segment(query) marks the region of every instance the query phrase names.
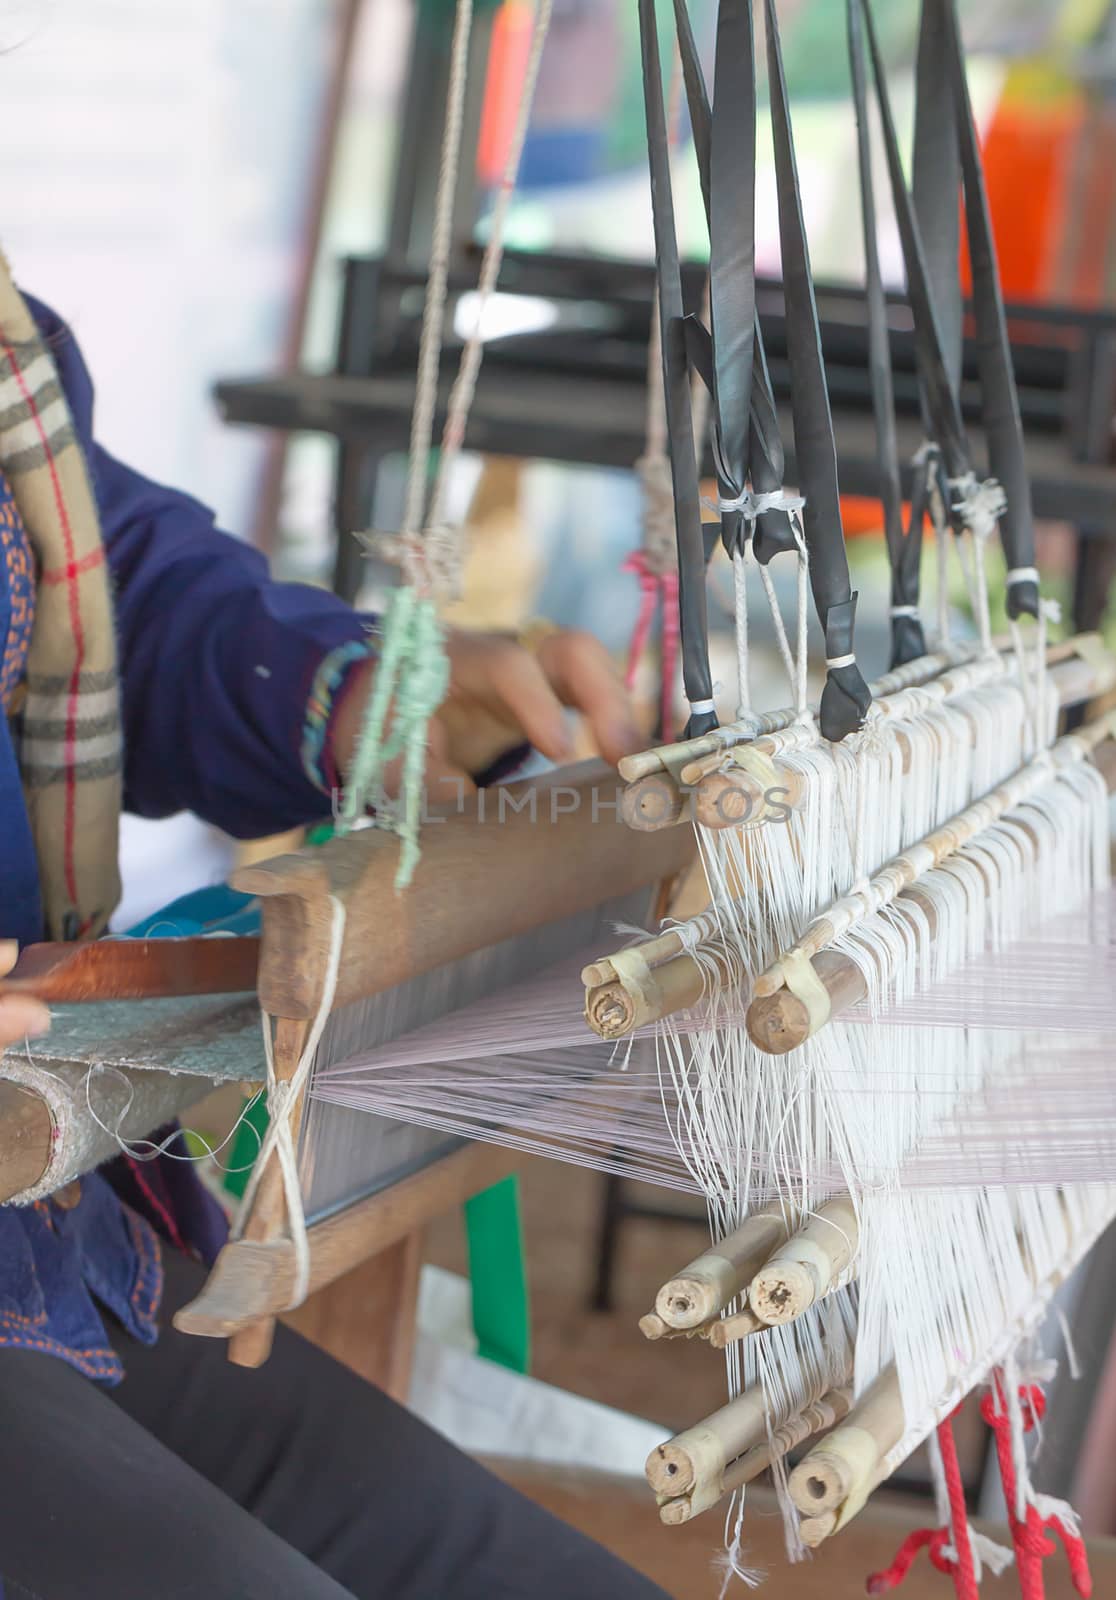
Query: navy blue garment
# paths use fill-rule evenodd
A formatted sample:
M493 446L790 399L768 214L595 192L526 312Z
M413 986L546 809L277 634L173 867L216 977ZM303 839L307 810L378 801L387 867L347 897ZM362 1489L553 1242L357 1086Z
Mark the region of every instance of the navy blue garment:
M326 591L271 581L263 556L216 528L211 513L186 495L158 486L112 458L93 441L93 385L75 340L57 315L31 300L32 311L54 357L94 485L114 587L125 749L125 807L152 819L188 810L235 837L262 837L331 816L328 726L353 669L371 653L366 622ZM0 1342L58 1354L98 1381L117 1383L121 1365L105 1333L98 1306L106 1308L140 1341L153 1339L161 1282L158 1241L153 1228L202 1259L210 1259L220 1242L220 1213L185 1163L116 1163L82 1180L78 1204L0 1208ZM0 728L0 936L29 942L43 937L35 858L18 773L15 740L6 718ZM21 541L5 537L0 546L0 657L4 655L19 600L12 557ZM14 519L10 491L0 475L0 501L10 535Z

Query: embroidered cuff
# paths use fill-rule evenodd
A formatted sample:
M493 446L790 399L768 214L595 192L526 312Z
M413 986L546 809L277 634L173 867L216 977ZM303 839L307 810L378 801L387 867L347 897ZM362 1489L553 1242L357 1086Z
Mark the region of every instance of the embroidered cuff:
M356 640L350 640L331 651L323 658L315 674L308 700L302 742L302 764L308 778L321 793L331 793L338 787L339 779L330 755L330 735L334 719L352 677L353 669L376 656L376 646L371 636Z

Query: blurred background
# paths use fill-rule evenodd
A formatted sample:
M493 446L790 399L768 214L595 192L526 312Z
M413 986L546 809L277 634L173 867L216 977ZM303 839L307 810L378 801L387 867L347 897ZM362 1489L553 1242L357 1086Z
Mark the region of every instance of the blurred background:
M140 470L185 489L215 509L223 526L267 551L280 575L329 586L373 609L384 577L361 556L353 532L397 525L453 6L444 0L0 0L0 61L8 135L0 144L3 245L22 284L71 321L96 378L100 441ZM485 330L489 349L453 510L471 524L469 582L458 620L509 627L536 613L593 630L625 661L639 605L638 582L621 567L640 541L640 494L631 469L642 448L652 249L637 23L633 0L557 0L510 229L511 256ZM1070 625L1107 628L1116 536L1116 7L1108 0L962 0L961 8L1040 513L1039 564ZM535 1299L536 1371L560 1386L667 1425L683 1424L719 1403L724 1378L693 1350L631 1351L632 1325L658 1280L661 1228L677 1228L676 1259L703 1239L700 1217L663 1223L661 1203L540 1167L525 1185L528 1224L549 1263ZM786 65L837 426L866 676L880 669L887 642L885 565L866 434L861 238L843 9L832 0L782 0ZM469 291L520 93L532 13L528 0L478 0L456 244L455 330L469 328ZM233 855L229 843L187 818L128 825L123 926L185 889L223 876ZM1047 1451L1058 1493L1070 1492L1081 1460L1088 1464L1087 1526L1116 1529L1112 1450L1087 1441L1088 1410L1102 1389L1114 1276L1106 1265L1089 1290L1099 1312L1081 1359L1091 1375ZM777 217L761 108L756 251L777 397L784 401ZM689 130L680 117L674 156L676 210L691 299L698 303L707 244ZM918 0L877 6L901 134L909 147ZM900 256L879 152L880 250L889 287L903 290ZM714 561L712 613L726 652L732 577ZM435 1261L460 1269L463 1244L449 1223L431 1245ZM694 33L711 55L714 3L693 0ZM653 654L636 675L650 721L656 696ZM897 367L910 343L900 296L893 308ZM979 1498L980 1441L974 1433L966 1471Z

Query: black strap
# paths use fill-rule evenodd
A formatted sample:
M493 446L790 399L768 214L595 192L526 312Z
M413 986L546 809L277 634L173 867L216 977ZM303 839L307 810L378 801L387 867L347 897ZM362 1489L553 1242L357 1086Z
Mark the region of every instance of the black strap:
M710 320L713 353L714 401L717 419L717 468L722 501L734 500L746 490L755 315L755 170L756 156L754 47L750 0L719 0L709 154ZM741 550L749 531L742 509L722 512L722 537L730 554Z
M747 477L756 493L774 493L784 485L784 452L759 320L754 313L754 174L749 184L745 227L750 237L750 264L746 269L751 277L754 322L752 367L747 437ZM678 44L706 217L712 242L713 184L712 166L713 114L685 0L673 0ZM765 565L775 554L797 548L789 513L774 508L759 514L752 543L758 561ZM715 385L713 355L708 333L704 344L692 334L689 348L695 367L713 396L717 425L718 454L727 460L720 488L727 498L739 493L743 483L736 485L722 444L723 426ZM745 88L753 103L751 158L754 167L754 46L749 5L746 49L752 62ZM724 531L726 547L732 551L742 531L736 518ZM725 325L727 313L723 301L720 321L714 313L714 342ZM712 246L711 242L711 303L719 287L712 276ZM737 43L731 36L724 41L724 49L731 53ZM732 102L735 91L731 83L721 96ZM720 31L718 37L718 63L724 58ZM710 344L704 363L697 357Z
M916 71L915 125L912 170L912 197L924 254L930 290L936 310L945 366L954 396L960 395L963 341L963 307L959 266L961 166L952 88L946 66L947 42L936 0L922 0Z
M700 512L700 494L685 343L682 283L674 216L660 54L654 0L639 0L642 67L649 155L668 444L671 466L678 551L680 619L684 687L690 703L713 700L707 629L704 544ZM687 736L696 736L718 726L714 711L693 712L687 725Z
M847 0L848 41L856 125L866 272L866 292L869 368L876 429L880 496L883 510L885 538L891 572L891 607L918 607L923 516L912 516L909 533L904 528L887 308L879 257L863 41L859 0ZM891 616L891 667L897 666L925 654L925 643L918 615Z
M868 0L859 0L874 78L892 196L904 259L920 382L923 390L929 432L941 451L947 478L962 479L971 471L971 453L958 402L952 387L920 230L904 174L883 62Z
M1000 517L1000 530L1009 569L1032 569L1035 561L1035 536L1030 484L1026 466L1023 431L989 207L954 0L933 0L939 9L947 47L947 75L955 105L973 290L973 306L990 470L1005 491L1006 507ZM1026 613L1037 618L1039 603L1038 584L1031 578L1009 582L1006 609L1013 620Z
M787 93L774 0L765 0L769 77L787 331L798 480L806 501L803 518L814 601L825 635L827 660L852 655L855 609L842 526L836 452L794 148ZM855 662L828 670L819 713L820 732L829 740L840 740L860 726L870 704L871 696Z

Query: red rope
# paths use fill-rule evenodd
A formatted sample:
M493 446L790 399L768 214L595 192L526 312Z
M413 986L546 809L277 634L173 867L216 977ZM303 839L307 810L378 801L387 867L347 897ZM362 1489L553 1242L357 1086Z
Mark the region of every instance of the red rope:
M890 1592L904 1581L921 1550L929 1546L932 1561L948 1537L946 1529L923 1528L912 1531L904 1541L890 1566L869 1576L866 1582L866 1592L872 1597Z
M972 1551L963 1484L952 1427L952 1419L948 1418L939 1425L937 1432L950 1508L952 1543L956 1558L953 1574L957 1600L978 1600L978 1588Z
M641 593L640 609L631 639L625 681L628 691L633 690L639 664L648 643L656 609L661 600L662 612L661 668L661 740L668 744L673 738L673 695L679 639L679 599L678 574L672 570L657 574L650 566L645 551L632 552L621 569L638 577Z
M1074 1587L1083 1600L1089 1600L1093 1590L1084 1542L1055 1515L1043 1520L1034 1505L1027 1504L1025 1519L1019 1520L1016 1510L1017 1482L1012 1451L1011 1432L1001 1371L996 1371L992 1388L981 1400L981 1415L993 1432L1020 1582L1021 1600L1045 1600L1042 1561L1057 1549L1049 1534L1056 1531L1065 1548ZM1037 1385L1022 1387L1019 1392L1025 1433L1029 1433L1045 1413L1045 1397Z
M902 1544L891 1566L870 1576L866 1584L867 1594L874 1596L890 1592L904 1581L921 1550L925 1548L935 1569L952 1578L958 1600L978 1600L978 1590L970 1538L963 1486L950 1419L946 1419L937 1429L950 1505L951 1526L913 1531ZM952 1545L952 1553L947 1555L945 1550Z

